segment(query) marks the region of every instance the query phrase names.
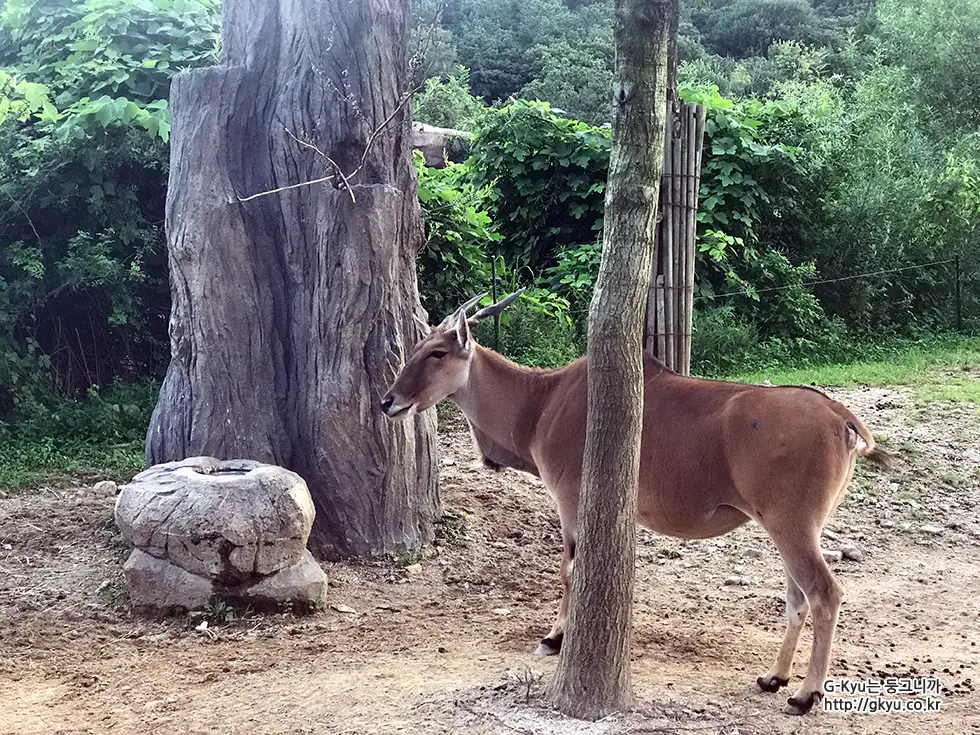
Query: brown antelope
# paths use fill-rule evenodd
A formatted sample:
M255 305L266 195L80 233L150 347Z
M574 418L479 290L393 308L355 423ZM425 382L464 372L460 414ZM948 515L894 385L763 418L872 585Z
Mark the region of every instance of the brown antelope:
M805 714L822 696L843 591L821 554L821 531L850 482L858 454L882 466L890 466L892 456L878 449L867 426L846 408L815 389L800 387L768 387L680 376L652 357L644 362L644 413L638 497L638 522L656 532L685 539L706 538L725 534L753 518L764 527L778 549L786 571L787 631L773 665L756 682L763 691L774 692L788 684L799 638L808 613L813 615L813 640L808 674L788 703L787 712ZM466 318L466 312L480 297L467 303L432 330L418 319L424 335L381 403L390 418L399 419L427 409L447 397L456 402L468 419L475 445L487 467L512 467L539 476L556 502L562 529L564 553L560 569L563 589L557 620L537 651L550 655L559 652L567 619L586 428L587 362L585 356L558 370L525 368L474 342L469 327L499 312L518 296L519 292Z

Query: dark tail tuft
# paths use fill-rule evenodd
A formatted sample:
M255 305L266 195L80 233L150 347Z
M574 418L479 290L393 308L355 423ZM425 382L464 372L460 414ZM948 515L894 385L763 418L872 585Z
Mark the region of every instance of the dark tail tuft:
M895 470L898 466L898 459L897 455L887 452L875 447L866 454L862 455L873 463L887 470Z

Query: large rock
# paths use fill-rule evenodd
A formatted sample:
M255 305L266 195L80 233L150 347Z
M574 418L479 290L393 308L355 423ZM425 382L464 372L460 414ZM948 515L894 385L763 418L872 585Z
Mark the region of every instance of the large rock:
M242 599L258 609L277 606L281 602L289 601L295 603L311 605L324 598L327 590L327 581L326 576L309 551L305 551L299 561L236 592L229 591L228 598L234 600L236 594Z
M157 465L141 473L119 491L114 515L124 537L136 547L125 567L134 606L165 611L196 608L215 598L267 607L287 600L312 602L324 595L327 578L305 548L314 519L314 507L305 483L298 475L282 468L246 460L221 461L208 457L197 457L178 462Z
M412 125L412 144L414 148L422 152L424 157L426 166L434 168L443 168L451 161L464 159L468 151L473 134L468 132L449 128L443 128L429 125L415 121Z
M204 606L217 596L214 583L205 578L191 573L165 560L146 553L138 549L134 549L124 565L123 569L129 585L131 602L138 608L169 612L181 610L192 610Z

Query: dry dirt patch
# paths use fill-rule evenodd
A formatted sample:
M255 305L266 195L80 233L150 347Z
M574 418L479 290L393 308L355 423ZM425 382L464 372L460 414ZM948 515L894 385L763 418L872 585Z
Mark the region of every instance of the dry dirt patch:
M946 686L939 715L839 715L821 712L800 720L779 713L784 695L761 695L753 683L774 654L782 633L783 573L774 549L759 527L746 526L721 539L687 542L642 533L636 604L634 673L638 712L592 724L569 721L543 707L540 682L554 671L554 659L537 659L529 653L551 624L558 597L559 528L552 507L538 481L516 472L492 473L474 464L468 438L457 416L442 422L442 496L455 515L443 528L443 542L425 553L419 573L394 563L324 565L332 583L324 611L311 616L248 616L199 631L200 617L155 622L130 615L119 570L125 554L111 520L112 498L81 488L43 491L0 500L0 733L202 733L597 733L980 733L977 699L980 565L976 563L980 544L980 425L976 407L944 402L916 406L911 391L871 388L833 392L903 456L901 469L888 475L863 465L850 494L831 522L827 549L853 542L864 552L863 562L843 560L833 565L847 591L831 674L855 678L936 674ZM805 668L810 638L805 634L796 672ZM746 584L724 584L735 576Z

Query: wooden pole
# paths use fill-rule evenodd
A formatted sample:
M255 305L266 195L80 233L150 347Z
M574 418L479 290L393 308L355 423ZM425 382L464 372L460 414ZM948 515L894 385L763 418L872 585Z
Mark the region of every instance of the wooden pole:
M665 321L665 298L664 277L663 272L657 276L655 290L656 296L657 342L658 356L662 361L666 353L665 331L664 327Z
M693 163L689 180L689 201L688 220L690 224L690 259L688 263L688 282L689 294L685 318L686 330L688 334L685 374L690 374L691 359L694 287L696 255L696 230L701 166L703 149L703 136L706 117L706 108L702 105L694 105L692 111L692 136L691 143Z
M690 224L687 217L688 207L688 183L691 179L691 167L694 162L694 150L691 146L691 105L685 103L680 109L681 170L682 174L679 183L681 191L677 201L677 213L681 222L681 239L682 245L677 265L681 273L681 299L677 322L680 339L677 351L677 370L683 375L687 375L687 342L691 335L687 320L687 302L690 297L688 289L688 263L691 259L691 239Z
M665 312L663 326L665 342L665 350L660 357L668 367L673 369L675 349L674 326L674 299L675 292L674 271L675 253L673 236L674 230L674 213L671 204L672 200L673 152L673 137L671 133L673 110L668 108L667 114L665 144L663 185L664 193L662 200L664 206L663 233L663 267Z
M957 253L955 260L955 271L956 317L956 329L958 333L962 333L962 288L960 264L960 257Z
M682 232L682 213L680 209L680 184L683 171L681 164L681 155L682 143L679 133L681 110L680 106L676 106L670 124L672 145L671 203L674 255L671 265L674 286L673 301L674 310L671 316L671 330L674 336L673 344L672 369L679 370L678 349L681 338L682 274L680 268L680 256L683 251Z

